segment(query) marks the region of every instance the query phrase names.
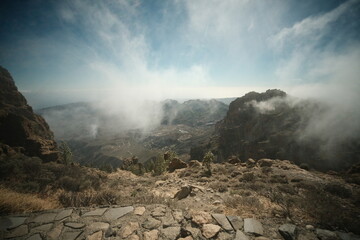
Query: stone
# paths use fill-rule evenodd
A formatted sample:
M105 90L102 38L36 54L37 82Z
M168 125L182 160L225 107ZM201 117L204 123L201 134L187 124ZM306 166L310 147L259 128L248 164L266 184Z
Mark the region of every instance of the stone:
M162 223L164 228L166 228L172 226L178 225L178 222L174 220L173 216L172 216L171 212L167 212L165 216L163 217L158 218Z
M313 225L306 225L305 227L306 229L311 231L316 229L314 227Z
M137 235L132 235L126 239L130 240L140 240L139 236Z
M28 226L26 225L20 225L9 232L5 234L5 238L15 238L19 237L24 236L27 234L28 234Z
M27 218L25 217L4 217L0 218L0 231L2 231L8 229L12 229L17 227L23 224Z
M170 240L176 239L179 236L180 232L180 227L166 227L168 228L161 229L160 232L163 239Z
M213 237L220 231L221 227L217 225L213 224L204 224L202 228L202 233L205 238L211 238Z
M161 225L161 221L158 220L154 218L150 217L149 218L148 217L142 225L142 227L143 227L150 230L156 228L160 227Z
M212 218L210 214L206 212L202 211L197 211L192 214L192 221L197 224L200 225L205 224L211 222Z
M169 164L168 168L169 172L173 172L177 169L187 168L185 167L189 166L183 161L178 158L173 158Z
M225 231L233 231L233 229L230 223L224 214L212 214L212 216Z
M146 209L144 208L146 207L136 207L134 210L134 214L137 215L142 216L144 213Z
M44 213L46 214L42 214L37 216L33 219L32 220L31 222L40 223L47 223L52 222L54 221L57 214L55 213Z
M47 233L47 239L54 240L59 239L60 234L61 234L63 227L63 226L64 225L60 224Z
M181 210L173 210L172 213L173 217L178 223L182 222L183 218L183 214Z
M316 229L316 233L317 237L321 240L337 240L339 239L336 233L328 230L322 229Z
M154 230L148 231L143 233L143 240L156 240L158 239L159 231L155 229Z
M40 234L38 233L36 234L35 234L31 236L28 238L26 239L29 240L42 240L42 238Z
M87 236L86 240L102 240L102 231L98 231L96 232L91 235Z
M60 212L56 215L55 220L58 221L68 217L72 214L73 210L74 209L66 209L68 210L64 210Z
M191 167L201 167L201 163L197 160L191 160L190 162L189 160L188 166Z
M292 224L284 224L280 226L278 230L282 237L286 240L295 240L296 238L296 226Z
M255 239L253 240L272 240L266 237L261 236L259 237L255 237Z
M249 237L245 235L242 231L238 230L236 232L235 239L233 240L249 240Z
M241 163L241 160L236 156L231 156L230 158L229 156L228 163L232 164L236 164Z
M220 240L232 240L234 239L233 235L226 232L220 232L217 236L217 238L215 239Z
M189 225L185 227L185 230L191 234L193 238L197 239L200 234L200 230L198 228L194 228Z
M82 215L82 217L95 216L102 216L107 209L108 208L100 208L98 209L97 209L87 212Z
M62 234L62 239L67 240L76 240L82 233L82 231L68 231ZM94 240L96 239L92 239L90 240ZM100 240L102 238L98 239Z
M84 223L71 222L67 222L66 224L65 222L65 226L75 229L80 229L86 226L85 225Z
M156 217L161 217L165 216L166 212L166 208L164 207L157 207L151 212L151 216Z
M193 240L193 237L189 236L186 237L177 239L180 240Z
M92 223L87 227L93 231L102 230L107 230L109 227L110 226L109 223L103 222L94 222Z
M269 159L261 159L256 163L261 167L271 167L273 163L273 160Z
M243 224L243 219L241 217L237 216L227 216L228 219L230 223L235 231L237 230L241 230L243 228L244 222Z
M174 198L178 199L179 200L183 199L189 196L193 188L193 187L188 185L186 186L181 187L181 191L180 189L174 196Z
M48 223L48 224L41 225L33 228L30 230L30 233L47 232L51 229L53 225L52 223Z
M340 239L343 240L360 240L360 236L357 236L352 233L336 232Z
M139 229L139 223L137 222L129 222L122 228L121 233L121 237L123 238L127 238L129 236L138 229Z
M246 233L250 233L256 235L263 235L263 229L262 225L258 220L251 218L247 218L245 219L244 220L244 232Z
M131 206L127 206L129 207L110 208L108 210L104 215L105 218L110 221L118 219L123 216L133 211L135 209Z
M105 238L114 237L116 237L117 233L113 228L109 227L105 232Z

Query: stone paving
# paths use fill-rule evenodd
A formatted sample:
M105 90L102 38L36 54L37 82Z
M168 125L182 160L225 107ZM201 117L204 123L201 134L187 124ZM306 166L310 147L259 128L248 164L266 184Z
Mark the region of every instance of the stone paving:
M117 239L144 240L171 240L175 239L184 240L205 239L234 240L256 240L283 239L287 240L298 239L320 239L324 240L331 239L344 239L354 240L360 238L348 233L340 233L308 227L306 231L299 234L298 227L291 224L284 224L279 227L277 235L269 237L258 219L250 218L243 219L239 216L227 216L217 213L211 214L207 212L194 210L184 211L177 209L172 209L164 205L149 205L147 206L112 206L93 208L76 208L62 209L19 215L0 217L0 239L21 239L38 240L53 239L76 240L84 239L88 240Z

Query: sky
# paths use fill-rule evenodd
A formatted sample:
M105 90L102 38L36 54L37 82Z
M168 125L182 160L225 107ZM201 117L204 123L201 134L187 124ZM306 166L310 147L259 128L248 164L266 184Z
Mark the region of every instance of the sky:
M106 98L122 102L131 99L145 99L158 100L170 98L174 99L239 97L250 91L262 91L272 88L278 88L300 97L317 97L337 102L339 95L347 103L357 102L360 91L360 0L266 0L105 0L101 1L89 0L1 0L0 5L0 65L8 69L12 75L19 89L27 98L29 103L36 108L79 101L93 101Z

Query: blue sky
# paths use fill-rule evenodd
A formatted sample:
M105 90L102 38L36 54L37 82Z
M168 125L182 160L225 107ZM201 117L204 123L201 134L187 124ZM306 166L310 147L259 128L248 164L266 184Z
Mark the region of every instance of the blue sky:
M25 1L3 0L0 4L0 64L11 72L18 87L34 107L42 107L56 104L109 97L118 99L145 98L151 99L233 97L239 96L251 90L261 91L270 88L281 88L298 95L317 96L326 92L336 94L340 85L344 92L351 90L354 96L359 91L360 60L360 0L305 0L301 1L293 0L146 0L107 0L102 1L88 0L29 0Z

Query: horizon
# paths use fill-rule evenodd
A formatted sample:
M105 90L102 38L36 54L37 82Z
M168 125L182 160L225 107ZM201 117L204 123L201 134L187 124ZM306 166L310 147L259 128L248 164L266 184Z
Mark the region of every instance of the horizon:
M298 97L315 97L327 101L334 96L341 96L349 105L358 101L360 67L360 21L358 17L360 10L360 0L302 1L269 1L263 2L242 0L236 1L140 1L108 1L104 2L90 1L8 1L0 2L0 31L2 35L0 42L0 64L10 71L19 89L34 108L38 108L82 101L107 101L126 102L130 99L154 100L175 99L202 99L240 97L250 91L262 92L268 89L279 89Z

